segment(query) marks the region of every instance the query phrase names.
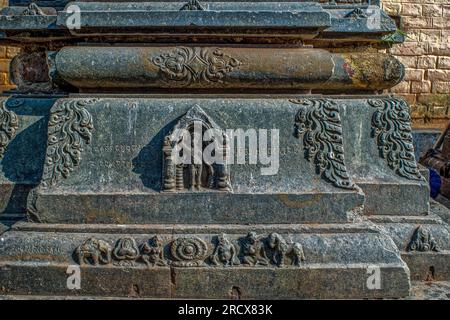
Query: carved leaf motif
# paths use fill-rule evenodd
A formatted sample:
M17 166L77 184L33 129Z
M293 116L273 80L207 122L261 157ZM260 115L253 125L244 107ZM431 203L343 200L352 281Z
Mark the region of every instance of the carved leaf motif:
M180 47L168 53L164 53L151 59L152 61L159 69L167 81L177 81L186 86L196 82L223 82L224 77L235 68L241 65L241 62L236 59L226 55L218 49L212 51L207 48L196 48Z
M305 156L308 161L315 163L317 171L326 179L338 187L349 189L353 189L354 185L349 176L345 165L343 141L341 122L338 105L333 101L326 99L305 99L301 100L292 100L290 101L301 106L296 116L295 122L296 136L299 138L303 137L303 141L305 152Z
M372 99L367 102L373 107L377 108L372 117L372 126L373 134L376 140L381 157L387 160L388 166L400 176L413 180L424 180L419 172L415 158L414 153L413 141L411 132L409 108L405 101L397 99L390 98L388 99Z
M7 99L2 99L0 102L0 160L3 156L5 151L8 144L14 137L18 128L18 119L17 115L13 112L6 109L6 103Z
M97 101L100 99L68 99L66 100L58 101L52 109L49 122L48 133L48 141L44 171L42 182L42 186L50 186L54 185L63 178L67 178L70 174L79 164L81 160L81 154L83 150L83 146L90 143L92 135L93 125L92 117L89 112L84 107Z

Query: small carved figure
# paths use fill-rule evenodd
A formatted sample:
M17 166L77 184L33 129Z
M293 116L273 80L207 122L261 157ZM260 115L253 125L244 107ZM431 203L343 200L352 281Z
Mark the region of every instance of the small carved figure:
M436 242L432 236L431 233L426 230L421 226L419 226L415 231L408 248L410 252L411 251L422 251L420 252L433 251L437 252L440 250L438 250Z
M292 261L291 264L295 266L299 266L301 262L305 260L302 244L295 242L290 245L286 242L282 236L277 233L271 233L268 237L267 242L268 246L273 252L271 260L276 266L283 267L285 264L285 256L291 256Z
M163 256L164 253L162 240L156 235L149 240L149 241L144 243L141 247L141 258L148 267L161 266L166 266L167 264Z
M238 265L239 262L236 256L236 250L233 244L227 238L226 234L223 233L217 236L217 244L213 253L210 257L211 264L218 266L220 262L225 266L229 266Z
M261 265L268 266L268 261L264 247L263 243L260 240L255 232L249 232L245 238L242 245L243 260L243 264L248 265Z
M134 265L134 261L139 257L139 250L134 239L130 237L125 237L118 240L113 252L113 257L119 261L119 265Z
M296 242L297 243L293 243L291 251L292 255L292 265L296 266L300 266L301 262L305 260L305 257L302 245L301 244Z
M272 262L276 265L280 267L284 266L285 255L289 252L289 247L285 240L284 240L282 236L277 233L271 233L268 237L268 244L269 248L273 250L274 252L272 256Z
M76 254L78 258L78 261L80 265L92 263L95 267L101 263L104 264L111 264L111 248L108 243L102 240L96 239L92 237L88 239L81 245L76 249ZM91 262L88 261L91 260Z

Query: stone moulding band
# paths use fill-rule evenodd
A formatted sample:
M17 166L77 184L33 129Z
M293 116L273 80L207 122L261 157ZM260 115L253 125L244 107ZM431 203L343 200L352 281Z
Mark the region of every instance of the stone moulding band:
M298 138L302 138L305 152L306 159L314 164L318 173L337 187L348 189L356 188L347 171L344 156L344 149L341 120L339 112L339 105L335 102L329 99L302 99L300 100L290 100L291 102L300 105L295 121L295 134Z
M149 89L257 89L283 90L294 89L327 91L344 90L377 90L390 88L403 80L404 68L400 61L389 54L359 53L332 53L322 49L294 48L243 47L173 46L159 47L155 46L137 47L81 47L64 47L53 54L49 54L49 63L52 67L51 77L54 85L61 86L69 84L76 88L103 90L126 89L130 92Z
M410 110L408 105L404 100L392 98L385 98L381 99L368 99L369 105L377 109L374 113L372 119L372 133L378 146L380 156L385 159L389 167L397 174L402 177L412 180L424 180L419 171L414 154L414 149L411 128Z
M6 103L9 98L0 98L0 161L5 153L7 147L11 140L15 137L17 129L19 128L19 120L16 114L6 108Z

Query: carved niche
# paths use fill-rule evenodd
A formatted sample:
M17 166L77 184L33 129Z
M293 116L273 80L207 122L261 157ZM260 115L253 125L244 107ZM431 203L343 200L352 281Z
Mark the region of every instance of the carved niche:
M231 187L229 169L226 163L226 159L229 141L224 131L198 106L194 106L181 118L170 133L164 138L163 147L163 191L181 191L186 190L195 191L208 190L231 191ZM210 163L204 159L203 154L204 149L214 143L217 158L224 160L219 162ZM179 158L187 155L182 153L186 150L191 150L190 155L185 159L189 161L174 161L175 157ZM205 133L208 129L218 134L211 135L210 139L205 141Z
M1 160L6 150L6 148L12 139L14 138L19 125L18 117L15 113L6 109L6 103L7 99L3 98L0 101L0 158Z

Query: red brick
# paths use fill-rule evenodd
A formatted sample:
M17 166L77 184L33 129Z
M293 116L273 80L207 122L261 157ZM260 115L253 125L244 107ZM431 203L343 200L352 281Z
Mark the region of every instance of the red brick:
M422 6L419 4L406 4L406 3L402 5L401 11L401 15L404 16L421 16L422 12Z
M395 55L415 56L419 55L423 55L427 54L428 48L427 44L423 43L415 42L409 42L407 43L400 44L398 45L394 45L390 50L391 53Z
M442 9L442 5L437 4L429 5L431 4L427 4L422 6L422 15L425 16L441 17L442 15L443 10Z
M411 93L429 93L431 90L431 83L428 81L412 81L411 84Z
M438 61L437 68L442 69L450 69L450 57L439 57Z
M450 70L428 70L428 79L432 81L450 81Z
M450 92L450 81L448 82L446 82L436 81L432 83L432 92L435 93L449 94Z
M8 59L0 59L0 72L9 72L9 64L10 60Z
M424 73L424 70L410 69L405 69L405 75L404 80L415 81L422 81Z
M396 93L410 93L410 82L406 81L402 81L402 82L390 89L391 92Z
M436 65L437 57L433 56L419 56L417 62L417 68L424 69L435 69Z
M402 63L406 68L416 68L417 66L417 57L415 56L397 56L397 57Z

